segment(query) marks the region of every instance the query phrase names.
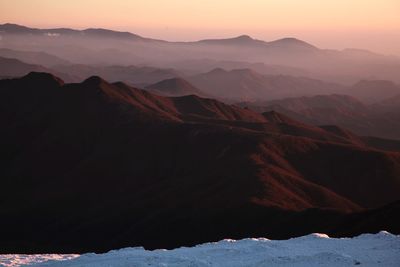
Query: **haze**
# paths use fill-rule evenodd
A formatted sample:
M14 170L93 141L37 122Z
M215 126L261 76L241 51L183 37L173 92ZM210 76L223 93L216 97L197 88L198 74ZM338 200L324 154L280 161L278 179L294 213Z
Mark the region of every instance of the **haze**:
M308 0L304 1L288 0L277 1L261 0L240 0L236 1L222 0L186 1L182 0L160 1L88 0L84 1L20 0L16 1L6 0L0 0L0 23L8 22L39 27L71 27L80 29L92 27L98 27L129 31L148 37L177 41L188 41L209 38L224 38L244 34L248 34L257 39L271 40L289 36L304 39L320 47L337 49L350 48L360 48L382 53L400 55L400 0L379 0L328 1Z
M17 266L19 259L32 259L31 252L46 255L98 253L99 257L78 257L76 262L65 261L59 265L72 266L86 264L81 259L93 258L93 266L100 264L134 266L133 254L143 264L153 264L142 255L152 256L160 265L164 260L150 251L165 253L167 263L181 266L226 265L247 266L251 258L255 266L267 264L296 267L317 263L324 266L400 266L400 96L400 0L275 0L158 0L63 0L0 0L0 211L0 264ZM380 256L376 258L366 249L344 254L332 245L320 254L315 248L330 237L352 240L366 239ZM311 234L320 233L298 239L292 253L271 245L275 241ZM238 244L237 248L219 248L223 252L229 250L231 254L218 256L203 243ZM242 246L258 237L264 237L262 247ZM104 258L108 250L123 262ZM168 253L181 250L188 251L188 256ZM392 242L379 245L374 238ZM230 243L226 239L246 239ZM51 261L40 266L59 264Z

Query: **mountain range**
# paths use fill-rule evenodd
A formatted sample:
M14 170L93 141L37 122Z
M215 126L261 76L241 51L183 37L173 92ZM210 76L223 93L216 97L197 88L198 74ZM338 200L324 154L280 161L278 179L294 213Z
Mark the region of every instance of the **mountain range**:
M34 72L20 78L0 80L0 123L7 126L0 132L1 162L0 206L3 215L0 224L0 245L4 251L47 252L51 249L63 252L104 251L114 248L139 245L149 248L169 248L232 237L265 236L271 238L287 238L311 232L328 232L337 235L354 235L361 229L372 231L385 225L389 231L397 231L396 218L374 216L380 213L393 214L400 190L400 141L362 137L336 126L317 127L297 121L275 111L260 113L216 100L192 95L177 97L165 97L118 82L112 83L94 75L80 83L66 83L56 76L46 73ZM369 225L361 225L365 218L370 218ZM349 223L354 227L343 227Z
M246 107L261 113L268 111L274 110L303 122L315 125L338 125L364 136L374 136L386 138L400 139L400 127L399 123L400 113L400 87L393 86L392 95L397 88L397 95L371 104L365 103L351 96L345 95L318 95L307 97L306 96L265 101L247 102L238 103L239 106ZM362 81L365 90L375 87L378 92L381 87L375 85L382 83L384 84L392 84L385 81ZM354 87L359 88L361 82ZM374 99L379 101L379 98Z
M400 58L357 49L332 50L320 48L300 39L288 37L265 42L246 35L229 38L181 42L158 40L131 33L98 28L79 30L66 28L40 29L13 24L2 24L0 28L0 149L0 237L1 253L67 253L102 252L117 248L141 246L150 249L189 246L229 238L238 239L261 236L273 239L283 239L319 232L335 237L346 237L385 230L399 235L400 178Z
M0 29L0 48L47 53L75 64L100 65L146 65L167 68L173 65L184 65L199 72L196 66L205 60L244 62L257 62L271 66L280 66L288 69L292 68L304 73L308 73L308 77L349 85L362 80L392 80L399 83L400 58L392 56L386 56L363 50L347 49L341 51L319 48L302 40L294 38L284 38L273 41L266 41L258 40L246 35L224 39L210 39L193 42L171 42L143 37L133 33L94 28L79 30L61 28L55 29L39 29L13 24L1 24Z
M271 99L277 99L292 96L313 95L318 94L338 92L342 91L346 88L340 85L304 77L298 77L286 75L263 75L251 69L236 69L229 71L220 68L216 68L206 73L188 77L188 81L208 94L221 99L229 99L232 101L249 101Z

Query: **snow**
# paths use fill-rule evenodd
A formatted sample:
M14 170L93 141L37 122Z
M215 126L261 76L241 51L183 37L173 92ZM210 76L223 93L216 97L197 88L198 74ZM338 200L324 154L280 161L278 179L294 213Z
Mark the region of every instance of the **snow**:
M40 263L48 261L58 261L71 259L81 256L78 254L38 254L34 255L20 254L0 254L0 266L10 267L19 266L29 266L36 263Z
M104 254L62 255L57 254L49 255L0 255L0 266L72 267L71 266L87 267L158 266L246 266L305 266L309 267L318 266L371 266L400 267L400 235L398 236L383 231L377 234L365 234L352 238L331 238L324 234L313 234L301 237L278 241L261 238L242 239L237 241L228 239L213 243L208 243L189 248L184 247L172 250L160 250L148 251L141 248L129 248L114 250Z

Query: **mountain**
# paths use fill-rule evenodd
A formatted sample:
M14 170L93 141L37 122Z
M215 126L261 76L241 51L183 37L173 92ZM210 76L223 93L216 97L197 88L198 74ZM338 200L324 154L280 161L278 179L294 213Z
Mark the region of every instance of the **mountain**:
M283 38L272 41L266 41L258 40L246 35L223 39L209 39L191 42L171 42L143 37L133 33L91 28L84 30L78 30L62 28L50 29L38 29L12 24L0 24L1 47L4 48L28 51L45 52L70 61L75 64L102 65L143 65L167 68L173 65L173 63L193 60L212 59L217 61L256 62L274 66L283 66L304 71L310 78L349 85L361 80L392 80L399 83L400 59L396 57L381 55L371 52L357 49L333 50L318 48L302 40L294 38ZM289 74L283 67L281 74Z
M375 103L383 100L400 94L400 86L391 81L383 80L362 80L355 84L349 89L348 93L355 96L360 99L368 103Z
M201 44L220 45L246 46L266 47L279 48L293 49L304 50L318 50L316 47L301 40L294 38L286 38L275 40L276 41L267 42L260 40L254 39L247 35L242 35L237 37L222 39L211 39L201 40L197 42Z
M0 48L0 56L3 57L10 58L14 58L30 64L40 65L48 67L52 67L56 65L61 65L70 64L68 61L52 55L42 52L25 51L11 50L13 49Z
M237 104L242 107L247 107L261 113L274 110L308 124L317 125L337 125L349 129L359 135L366 136L374 136L382 138L396 139L400 139L400 126L399 122L400 116L399 102L399 97L397 96L372 104L366 104L353 97L345 95L318 95L309 97L300 97L280 99L269 101L241 102Z
M397 94L397 95L385 99L370 106L382 113L387 114L389 113L390 114L398 113L400 108L400 94Z
M181 78L173 78L169 79L163 80L157 83L150 85L146 87L146 90L158 95L167 96L181 96L190 95L205 96L205 94L191 84L185 80Z
M55 67L54 69L60 72L67 73L73 76L78 77L83 80L91 76L100 76L112 82L124 81L124 82L135 85L140 87L155 83L166 79L170 79L181 75L179 71L169 68L167 69L161 68L142 66L132 66L134 65L126 66L117 65L107 66L100 66L86 65L80 64L78 65L63 65Z
M12 58L8 58L0 57L0 76L3 77L18 77L23 76L31 72L35 71L39 72L41 71L43 72L48 71L46 68L38 65L28 64Z
M38 65L33 64L29 64L13 58L0 57L0 78L5 78L20 77L26 75L31 72L47 72L52 73L61 77L69 81L76 81L75 77L71 75L56 71L55 70Z
M100 251L129 246L144 246L148 248L168 248L231 237L265 236L273 238L287 238L311 232L326 232L353 212L379 207L397 200L400 190L400 153L384 151L362 139L358 140L337 132L301 123L275 112L260 114L250 110L193 95L173 98L158 96L120 82L112 84L99 77L90 77L81 83L67 84L53 75L44 73L31 73L21 78L0 81L0 123L7 126L0 132L1 166L0 206L3 215L0 224L0 244L4 252L69 252Z
M228 71L236 69L250 69L259 73L263 75L281 75L300 76L307 77L312 76L312 74L303 69L280 65L276 65L266 64L261 62L253 63L243 61L221 60L217 60L204 58L202 59L198 59L179 61L170 63L170 66L176 69L184 70L186 74L187 73L193 75L207 72L211 71L216 68L224 69Z
M284 39L279 39L274 41L268 42L268 45L275 47L279 47L280 48L284 47L289 48L287 47L295 48L299 50L318 50L318 48L304 41L300 40L296 38L282 38Z
M108 38L132 40L135 41L149 41L154 39L145 38L133 33L117 31L99 28L90 28L83 30L77 30L66 28L42 29L32 28L16 24L8 23L0 25L0 32L3 34L29 34L33 35L56 36L65 35ZM247 35L242 35L237 37L222 39L208 39L195 42L201 44L224 45L255 45L279 47L281 46L292 47L307 49L316 49L316 47L295 38L285 38L269 42L254 39Z
M345 120L349 121L349 125L354 124L356 120L366 119L367 115L370 111L368 106L355 98L350 96L344 95L334 94L332 95L321 95L286 98L268 101L244 102L238 104L241 106L246 107L250 107L258 112L262 112L274 110L283 113L307 123L318 125L327 124L341 124Z
M216 45L264 45L267 43L266 42L259 40L254 39L247 35L242 35L237 37L222 39L207 39L198 41L198 43Z
M284 75L262 75L255 71L250 69L237 69L229 71L219 68L217 68L209 72L189 77L188 80L197 87L206 93L215 97L222 98L228 98L233 101L241 101L268 100L292 96L311 95L316 94L337 92L343 90L343 86L303 77L296 77Z
M0 31L2 35L7 34L23 34L40 35L52 37L57 37L62 35L69 36L69 35L74 36L97 37L104 38L129 39L127 40L140 40L142 41L147 39L135 34L128 32L115 31L106 29L98 28L90 28L83 30L77 30L66 28L44 29L31 28L23 26L16 24L7 23L0 25Z
M400 217L398 216L400 208L400 202L398 201L377 209L365 211L358 213L353 214L347 217L333 229L330 234L341 237L348 236L349 234L354 235L359 235L363 233L377 233L381 231L381 229L386 229L390 232L400 232Z
M7 23L5 24L0 25L0 29L3 35L4 34L36 34L40 32L40 30L38 29L31 28L17 24Z

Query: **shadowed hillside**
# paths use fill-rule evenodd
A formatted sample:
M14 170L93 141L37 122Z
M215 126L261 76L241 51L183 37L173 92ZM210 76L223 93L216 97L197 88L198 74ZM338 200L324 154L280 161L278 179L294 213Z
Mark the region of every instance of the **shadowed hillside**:
M3 216L0 222L0 245L4 251L44 252L50 249L61 251L102 251L114 248L139 245L151 248L168 248L233 237L264 236L274 238L286 238L312 232L327 232L345 219L349 213L382 206L397 200L400 190L400 153L378 149L373 143L349 133L307 125L275 112L260 114L253 111L192 95L173 98L158 96L122 83L111 84L99 77L92 77L80 83L66 84L57 77L44 73L31 73L25 77L0 81L0 123L7 126L0 132L1 168L0 205Z

